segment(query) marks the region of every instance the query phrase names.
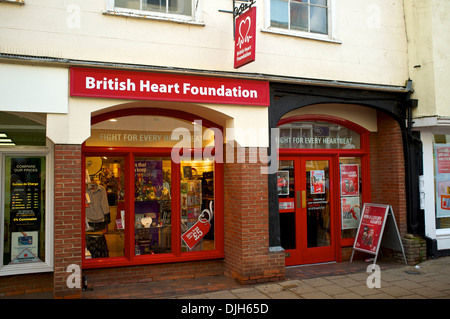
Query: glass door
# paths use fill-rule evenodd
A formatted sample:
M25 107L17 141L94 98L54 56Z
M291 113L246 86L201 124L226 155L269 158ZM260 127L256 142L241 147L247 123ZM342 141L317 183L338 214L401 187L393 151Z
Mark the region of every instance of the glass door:
M286 251L286 266L331 261L336 259L334 234L335 221L334 189L333 185L334 181L333 158L324 156L316 157L281 156L277 179L280 219L280 231L281 245Z
M301 162L301 170L302 176L301 180L302 198L303 205L301 211L300 225L302 258L303 263L315 263L335 260L335 252L333 236L334 222L333 180L332 158L328 157L302 157Z

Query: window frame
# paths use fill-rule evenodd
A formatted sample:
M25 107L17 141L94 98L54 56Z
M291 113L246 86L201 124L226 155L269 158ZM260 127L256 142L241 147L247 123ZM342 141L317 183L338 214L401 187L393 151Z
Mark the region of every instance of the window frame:
M0 238L3 238L0 242L0 276L35 273L48 272L53 272L53 257L54 247L53 243L54 233L53 227L54 223L54 201L53 199L54 195L53 191L54 187L54 156L50 149L49 141L47 138L47 146L33 147L22 147L18 150L11 147L0 148L0 170L1 174L0 187L0 198L2 204L0 208ZM5 206L5 183L6 179L5 164L5 158L8 156L24 156L35 156L45 157L46 161L45 186L45 199L46 203L44 220L45 226L45 261L12 265L3 265L4 240L3 240L5 232L4 228Z
M92 258L86 259L84 254L85 248L85 231L84 222L82 222L82 269L104 268L122 266L147 265L155 264L218 259L224 258L224 226L223 209L224 203L223 198L224 194L223 181L223 163L214 162L214 170L215 174L214 183L214 232L215 248L211 250L193 251L185 252L181 251L181 208L180 201L181 163L178 157L175 162L172 158L172 183L171 197L173 210L171 215L172 223L172 251L168 253L144 255L134 255L134 227L125 227L125 247L128 247L123 257ZM82 151L82 163L83 181L85 177L85 157L92 156L123 156L125 161L125 171L129 176L125 178L125 184L128 190L125 194L128 213L124 225L134 225L133 207L134 203L134 174L130 174L134 167L134 161L136 157L171 157L171 153L180 155L180 151L173 152L171 147L131 147L87 146L83 142ZM202 118L185 112L172 110L168 113L161 109L141 109L137 108L110 112L93 117L91 122L92 126L97 123L122 116L139 115L157 115L171 117L192 122L196 120L202 120L203 127L223 129L222 127ZM189 148L192 158L200 149ZM85 221L85 210L83 206L81 219ZM203 154L208 147L203 147L200 152ZM85 187L83 183L82 194L85 194Z
M166 21L170 22L183 23L204 26L202 19L202 4L203 0L191 0L192 10L192 16L170 13L159 12L147 10L139 10L128 8L116 7L115 0L106 0L106 8L103 12L103 14L118 16L141 18L145 19Z
M336 26L335 26L337 6L337 0L327 0L327 25L328 29L327 34L324 34L307 31L294 30L275 27L271 25L271 0L265 0L265 25L262 31L264 32L295 37L328 42L340 44L343 43L337 39ZM287 0L289 6L291 0ZM308 21L310 21L310 17L308 17ZM310 6L309 2L307 6Z

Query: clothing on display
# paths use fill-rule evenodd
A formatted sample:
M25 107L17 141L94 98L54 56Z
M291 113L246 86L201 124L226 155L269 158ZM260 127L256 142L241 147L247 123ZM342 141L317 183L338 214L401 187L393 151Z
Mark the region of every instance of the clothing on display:
M110 215L108 200L106 189L102 186L95 183L90 183L86 189L86 197L87 202L86 209L86 218L89 223L103 223L107 220Z

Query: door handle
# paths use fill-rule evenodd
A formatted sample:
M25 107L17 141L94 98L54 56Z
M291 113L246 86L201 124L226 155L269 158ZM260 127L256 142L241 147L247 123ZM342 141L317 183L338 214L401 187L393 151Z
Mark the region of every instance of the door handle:
M302 191L302 208L305 209L306 207L306 191Z
M304 208L302 209L306 208L306 191L301 191L297 191L297 208ZM300 193L301 192L301 196ZM301 207L300 206L301 204Z

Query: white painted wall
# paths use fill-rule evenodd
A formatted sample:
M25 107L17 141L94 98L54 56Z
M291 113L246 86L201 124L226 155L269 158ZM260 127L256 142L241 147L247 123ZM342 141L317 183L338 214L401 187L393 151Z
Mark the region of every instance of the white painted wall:
M68 109L67 97L69 72L67 68L48 67L40 66L9 64L4 64L0 63L0 111L28 112L49 113L66 113Z
M23 6L0 2L0 52L18 54L96 61L125 63L220 71L233 71L233 20L231 14L219 12L219 9L231 10L232 0L202 0L202 25L194 25L110 15L103 14L108 0L82 0L78 1L48 0L26 0ZM257 48L256 61L241 68L240 72L356 82L404 86L408 76L406 39L402 0L373 0L369 1L351 0L332 0L333 37L341 43L326 42L276 34L260 31L266 28L266 1L258 0L257 5Z
M415 91L411 98L419 99L419 107L414 110L414 117L419 118L433 116L441 116L446 117L450 116L450 97L447 92L450 85L450 39L448 35L448 30L450 30L450 1L446 0L411 0L405 2L405 18L407 27L409 59L409 68L410 76L413 81L413 87Z

